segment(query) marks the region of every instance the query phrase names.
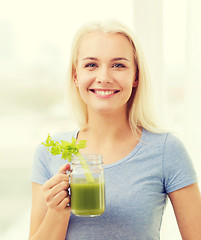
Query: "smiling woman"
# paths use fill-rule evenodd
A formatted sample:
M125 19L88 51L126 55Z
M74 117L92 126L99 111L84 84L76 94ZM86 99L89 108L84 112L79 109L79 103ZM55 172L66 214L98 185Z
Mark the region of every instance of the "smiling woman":
M71 213L69 191L69 178L66 173L69 165L64 165L60 155L56 159L41 145L37 148L33 165L32 180L32 211L31 216L30 239L81 239L85 240L92 239L117 239L158 240L160 236L160 230L165 206L169 197L173 206L180 230L183 238L200 240L201 232L200 226L201 222L201 198L197 183L197 179L192 162L182 142L170 132L165 132L160 129L153 117L149 84L149 80L142 52L133 34L120 24L115 23L88 25L78 32L73 45L69 73L70 89L74 108L78 110L81 121L79 130L58 134L53 137L57 142L62 140L69 141L74 137L76 142L87 141L86 147L79 152L83 154L101 154L103 158L105 174L106 202L106 210L101 216L94 218L79 218Z
M68 79L69 77L69 90L69 95L72 100L74 105L73 109L78 120L81 129L85 129L87 125L87 109L86 104L81 97L77 87L78 83L77 75L82 73L83 79L90 71L90 76L94 78L94 72L99 74L96 77L97 84L100 81L107 85L106 87L100 86L96 90L108 90L117 91L121 94L120 86L115 86L115 89L108 88L108 86L105 82L109 82L114 81L112 85L116 84L113 78L117 76L117 79L121 79L121 82L125 84L132 84L131 89L131 96L129 96L128 106L127 110L132 131L137 135L139 125L140 126L146 126L147 129L158 132L159 130L157 120L155 116L154 104L152 98L150 82L148 71L141 47L135 35L131 31L121 24L114 22L103 24L89 24L80 29L75 36L72 48L73 49ZM132 101L135 96L136 101Z

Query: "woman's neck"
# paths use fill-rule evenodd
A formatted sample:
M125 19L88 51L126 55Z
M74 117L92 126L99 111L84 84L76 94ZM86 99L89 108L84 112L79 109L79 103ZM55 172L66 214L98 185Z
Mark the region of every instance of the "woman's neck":
M108 164L117 161L125 156L131 152L137 144L140 138L141 134L137 137L133 134L130 127L126 116L119 114L115 116L114 114L112 115L103 116L103 114L99 115L95 115L94 117L90 116L89 124L87 129L79 132L78 137L78 141L83 140L87 140L87 145L85 149L81 150L81 153L98 153L102 155L104 159L104 164Z
M89 119L88 126L86 130L80 133L80 135L86 138L94 138L101 142L105 141L107 138L107 141L111 141L115 140L122 139L126 136L131 135L129 136L133 135L127 119L126 114L122 114L118 113L119 114L97 114L93 115L93 114L89 115Z

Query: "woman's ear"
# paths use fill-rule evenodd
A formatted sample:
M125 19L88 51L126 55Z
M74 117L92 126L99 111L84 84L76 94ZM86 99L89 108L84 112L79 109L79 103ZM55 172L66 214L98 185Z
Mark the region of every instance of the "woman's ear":
M134 84L133 82L133 87L137 87L138 85L138 79L135 79Z
M133 87L137 87L139 82L139 72L138 67L136 67L135 78L133 85Z
M78 87L78 81L76 72L74 72L73 75L75 85Z

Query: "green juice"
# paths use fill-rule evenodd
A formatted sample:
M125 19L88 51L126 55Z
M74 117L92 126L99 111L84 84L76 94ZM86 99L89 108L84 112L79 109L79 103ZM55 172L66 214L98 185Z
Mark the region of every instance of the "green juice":
M75 215L80 216L95 216L100 215L104 212L105 208L105 201L104 186L104 182L99 182L99 179L93 179L96 181L92 182L87 182L86 179L76 179L76 182L72 182L71 185L71 205L72 211Z

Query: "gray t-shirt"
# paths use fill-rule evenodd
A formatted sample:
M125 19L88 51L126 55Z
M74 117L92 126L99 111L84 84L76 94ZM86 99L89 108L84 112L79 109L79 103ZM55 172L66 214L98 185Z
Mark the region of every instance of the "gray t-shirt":
M106 210L102 215L94 218L78 217L72 214L71 215L67 232L66 240L106 240L110 239L119 240L129 240L133 239L138 240L156 240L160 239L160 231L163 213L167 202L167 194L184 187L197 182L197 178L190 158L183 145L180 140L171 133L151 133L143 129L141 138L138 144L132 152L119 161L108 165L104 165L106 200ZM44 146L40 144L36 151L33 166L31 181L39 184L43 184L50 178L57 173L60 167L67 162L61 159L61 156L54 156L50 154ZM70 141L72 137L76 137L78 131L58 134L53 137L56 140L65 140Z

